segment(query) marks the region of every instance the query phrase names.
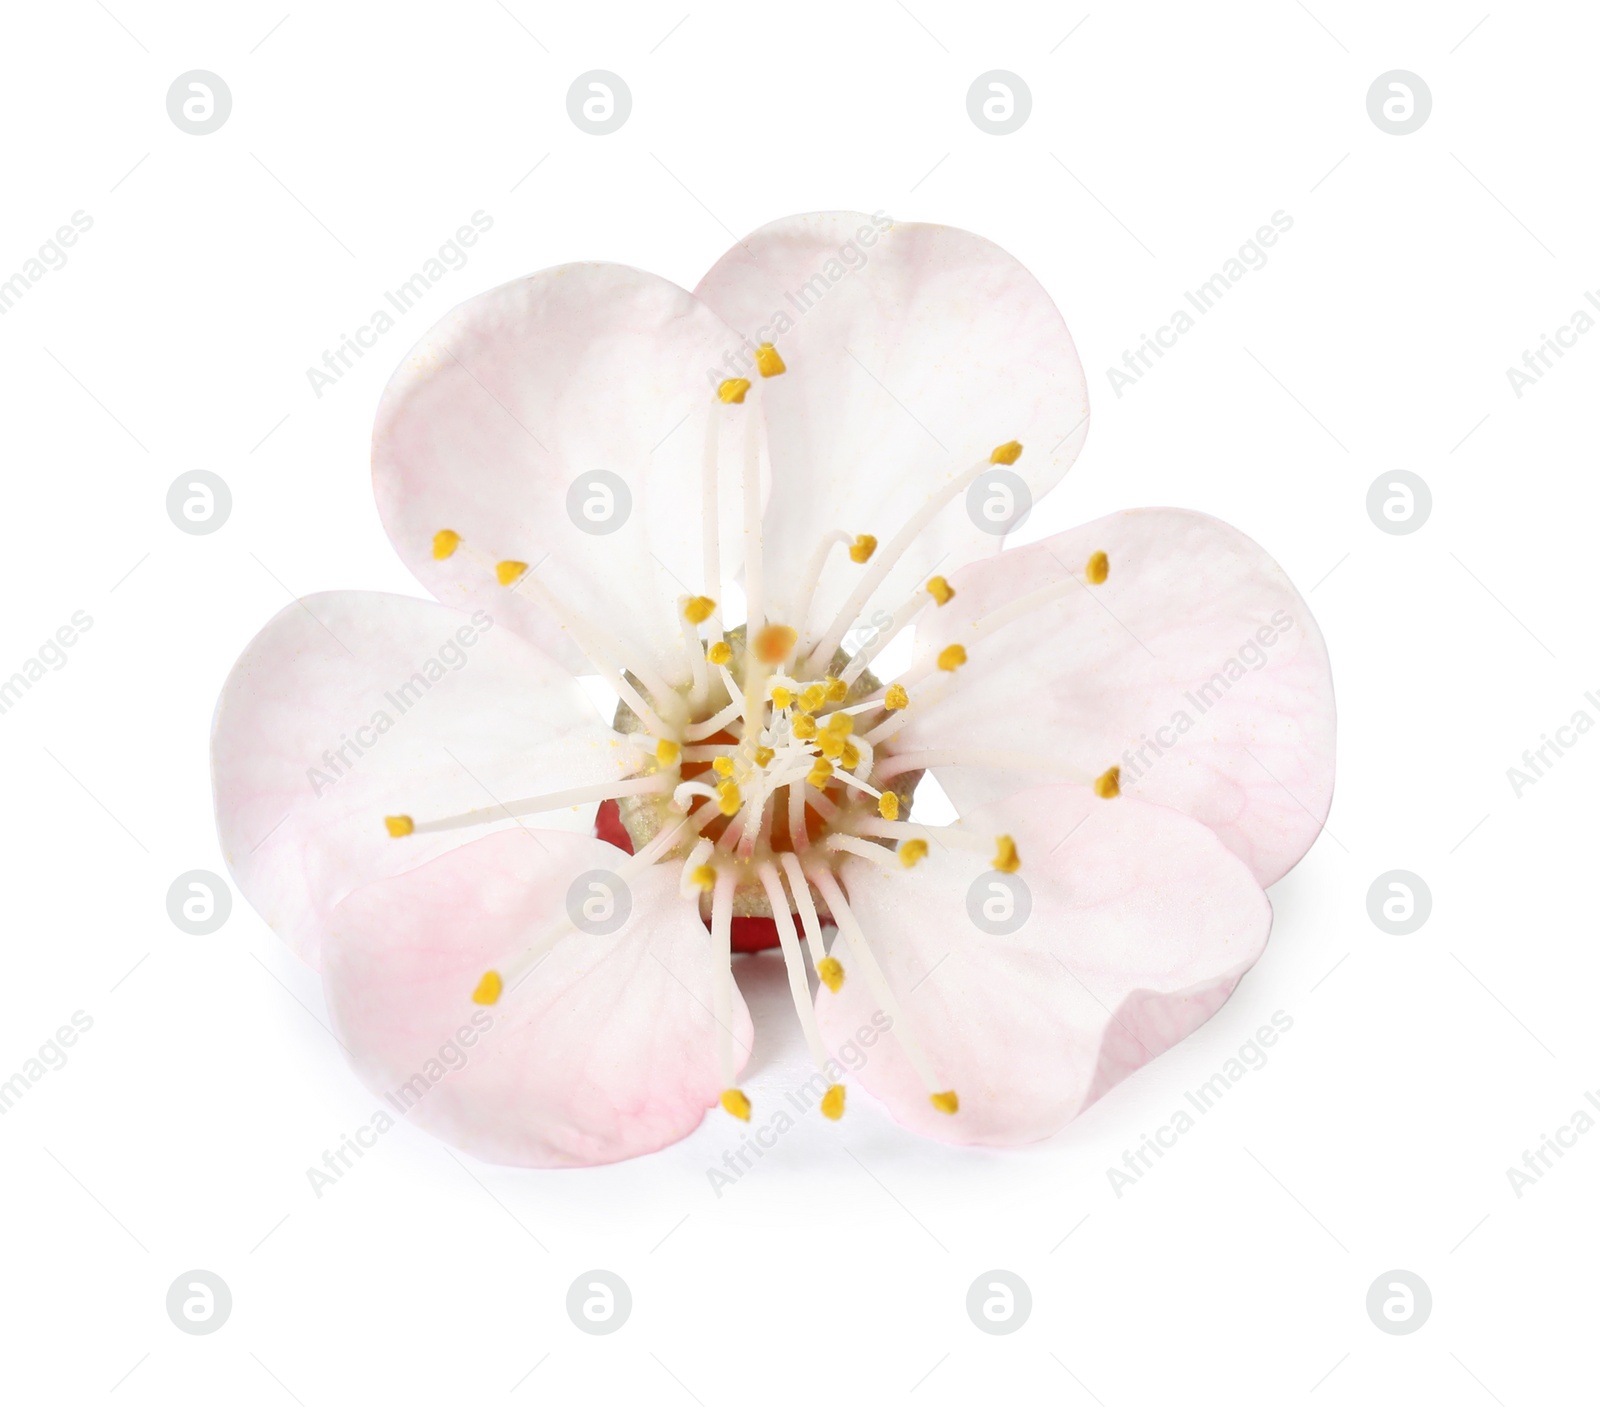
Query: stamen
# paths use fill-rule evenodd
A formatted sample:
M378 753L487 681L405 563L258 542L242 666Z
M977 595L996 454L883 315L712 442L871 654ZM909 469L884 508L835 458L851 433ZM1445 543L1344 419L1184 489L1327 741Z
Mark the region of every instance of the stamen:
M730 780L721 783L716 789L716 793L719 809L724 816L733 817L741 809L742 799L738 785Z
M848 695L848 685L840 678L829 676L824 679L825 698L827 702L836 703L843 702Z
M711 932L714 967L713 978L713 1015L721 1080L724 1091L721 1097L722 1107L739 1119L749 1120L750 1102L734 1085L734 1066L732 1046L732 995L734 986L731 968L731 923L736 876L731 868L718 873L712 899Z
M711 717L696 723L688 725L684 731L685 739L692 741L698 741L711 736L724 729L737 718L741 716L742 708L742 700L736 699Z
M897 821L899 814L899 799L897 794L891 791L885 791L880 797L878 802L879 814L883 819L890 821Z
M1086 577L1091 584L1098 585L1102 584L1107 580L1109 573L1109 560L1107 554L1103 551L1097 551L1090 556L1086 569Z
M499 973L493 970L485 972L472 994L472 1001L476 1004L486 1006L495 1004L499 999L503 990L503 982Z
M894 865L894 852L884 847L845 833L836 833L828 837L823 847L831 853L847 853L859 856L872 862L881 869L888 869Z
M990 464L1010 466L1020 458L1023 448L1021 443L1013 440L996 447L990 454Z
M925 586L927 591L941 607L949 603L956 593L943 576L935 575L929 579Z
M836 958L829 956L822 959L816 966L819 979L831 992L837 993L842 986L845 978L843 966Z
M797 739L804 741L815 739L818 735L818 726L813 716L805 711L793 715L790 720L790 727L792 735Z
M783 852L777 857L783 866L789 889L804 932L807 950L819 979L832 991L837 992L843 980L842 965L827 956L824 948L820 922L810 890L798 856L791 852ZM797 787L792 795L801 795Z
M817 1025L798 935L789 901L774 864L767 862L758 867L758 874L771 908L783 955L792 998L813 1062L818 1070L824 1070L828 1060L826 1048ZM842 1095L839 1104L842 1112Z
M825 790L828 782L834 775L834 769L831 763L824 757L818 757L806 778L807 783L820 790Z
M909 695L907 689L901 683L894 683L888 686L884 696L883 705L886 710L892 711L903 710L909 706Z
M712 643L705 656L713 665L721 667L726 665L732 660L732 649L725 641L719 640Z
M1046 754L998 749L916 749L884 757L876 766L876 775L886 786L888 780L905 772L945 766L975 766L1003 770L1029 771L1048 774L1082 785L1090 785L1093 779L1087 772Z
M788 709L793 701L793 695L789 689L780 685L774 685L771 691L771 700L774 708L781 711Z
M415 828L413 820L409 815L385 816L385 824L389 835L397 839L412 834Z
M724 404L742 404L751 385L750 381L744 378L731 378L720 382L717 391L718 397Z
M710 618L716 609L717 602L706 596L693 596L686 599L683 608L683 614L690 623L698 626Z
M953 1115L959 1111L959 1100L955 1091L951 1090L942 1092L930 1094L930 1101L936 1109L946 1114Z
M763 343L757 349L755 356L756 365L761 377L766 378L782 374L788 369L772 343Z
M469 827L509 818L559 810L570 807L636 795L665 794L671 790L671 779L660 774L588 786L538 797L516 800L419 823L408 816L384 818L390 835L397 838L416 833L432 833Z
M937 658L937 665L939 669L948 672L953 672L967 663L967 653L964 647L958 643L954 643L941 650Z
M815 714L826 701L827 691L824 685L815 683L808 686L800 693L800 706L807 714Z
M509 587L528 571L528 563L512 560L504 560L497 563L495 569L496 575L500 585Z
M719 489L720 445L722 417L716 407L709 408L702 463L702 515L703 577L705 592L713 599L720 596L720 544ZM721 622L714 621L709 636L712 643L708 656L713 664L725 663L715 657L718 645L723 645Z
M895 639L929 603L929 595L919 590L896 610L888 625L877 631L873 636L851 659L842 676L847 685L853 685L877 655Z
M713 853L714 846L711 840L702 836L695 841L683 863L679 881L679 895L685 899L697 899L700 891L703 887L700 883L700 873ZM711 876L714 884L715 874L714 870Z
M898 848L898 854L901 864L909 869L914 868L916 864L926 857L929 852L929 846L927 841L919 838L904 840Z
M461 541L460 534L448 529L443 529L436 533L433 539L432 552L435 560L446 560L453 554Z
M868 534L861 534L856 537L849 550L849 554L852 561L858 564L864 564L871 558L877 547L879 541L875 536Z
M1008 834L1001 834L996 841L996 854L992 868L1003 873L1016 873L1020 868L1020 860L1013 837Z
M720 1104L723 1109L742 1121L748 1122L751 1116L751 1103L742 1091L736 1088L729 1088L724 1090L720 1097Z
M837 1121L842 1117L845 1108L846 1090L843 1085L833 1084L826 1092L819 1107L825 1117Z
M690 876L690 882L699 889L705 892L713 891L716 883L717 875L716 869L711 864L701 863L695 867Z
M732 758L726 754L715 756L712 765L714 771L723 778L728 778L732 776L734 771L734 764Z
M672 740L663 738L657 741L655 754L658 764L663 768L670 768L679 764L682 752L680 744Z
M775 758L776 752L772 747L760 746L754 750L753 758L756 766L763 769L767 768Z
M745 417L744 451L741 476L744 511L744 582L747 616L746 640L760 643L765 616L763 558L763 532L760 465L762 418L752 412Z
M1114 765L1094 780L1094 789L1097 795L1103 799L1111 799L1120 795L1120 766Z
M798 637L797 632L790 626L774 623L762 627L755 635L752 649L757 659L764 664L775 667L782 665L789 657L795 647Z

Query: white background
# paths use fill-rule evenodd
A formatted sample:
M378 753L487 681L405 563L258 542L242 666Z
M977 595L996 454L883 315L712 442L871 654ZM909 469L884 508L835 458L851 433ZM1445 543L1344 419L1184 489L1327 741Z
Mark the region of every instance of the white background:
M1588 6L1353 3L962 5L950 0L790 5L531 4L230 6L74 0L8 9L3 280L79 209L94 228L0 319L6 462L0 673L10 674L79 609L94 626L1 722L7 937L0 1001L0 1078L81 1009L94 1027L0 1119L5 1218L2 1380L16 1402L247 1403L481 1400L1206 1402L1571 1402L1592 1393L1598 1130L1518 1197L1505 1173L1600 1088L1592 806L1600 743L1591 733L1518 799L1505 771L1600 688L1593 625L1596 334L1517 398L1505 372L1597 289L1595 23ZM965 1152L916 1141L859 1095L841 1125L808 1118L719 1199L706 1175L742 1130L720 1116L663 1154L596 1171L528 1172L480 1166L401 1126L318 1199L305 1172L373 1111L326 1029L319 986L241 900L215 936L179 933L164 898L180 872L220 869L207 770L209 716L233 658L290 594L349 587L420 593L380 532L365 463L375 397L405 348L454 302L517 275L578 257L627 261L691 285L735 236L788 212L841 206L969 227L1011 249L1058 299L1087 366L1096 418L1079 465L1028 525L1032 537L1133 504L1185 504L1231 520L1270 549L1305 592L1330 644L1340 709L1339 784L1327 834L1271 896L1278 916L1267 954L1212 1023L1109 1095L1047 1147ZM304 373L478 209L494 228L393 334L319 400ZM1280 209L1294 228L1150 373L1118 399L1104 373ZM1256 1069L1120 1199L1106 1174L1279 1009L1294 1025ZM759 1031L750 1091L775 1099L805 1068L773 959L740 965ZM633 1316L614 1336L581 1335L564 1312L567 1286L596 1266L629 1282ZM200 1266L232 1287L232 1318L210 1337L180 1335L164 1311L169 1283ZM167 485L196 468L221 474L235 501L223 531L186 537L165 516ZM998 1267L1029 1283L1033 1317L1009 1337L979 1334L964 1310L968 1285ZM567 119L567 86L593 67L621 74L635 105L620 132L593 138ZM1432 1318L1409 1337L1379 1333L1364 1309L1369 1284L1402 1267L1432 1287ZM1370 483L1403 468L1432 486L1433 516L1412 536L1380 533L1364 508ZM981 133L965 109L971 80L997 67L1026 79L1034 111L1013 136ZM220 73L234 95L228 123L198 138L168 120L167 87L193 67ZM1434 911L1411 937L1381 933L1365 907L1373 878L1400 867L1427 880ZM1420 131L1397 138L1368 120L1367 88L1396 67L1422 75L1435 105Z

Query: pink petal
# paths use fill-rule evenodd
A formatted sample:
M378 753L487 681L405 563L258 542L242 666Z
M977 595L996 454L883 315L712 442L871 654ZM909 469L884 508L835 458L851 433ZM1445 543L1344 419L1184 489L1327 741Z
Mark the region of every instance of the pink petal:
M592 1165L649 1153L691 1133L721 1093L716 1054L710 938L694 904L679 898L674 868L653 867L630 879L631 912L611 937L567 931L519 987L509 980L497 1004L479 1007L469 999L485 970L501 970L567 910L569 887L587 871L615 869L620 852L600 841L567 833L508 831L475 841L414 870L357 890L336 909L323 978L336 1030L362 1080L394 1114L408 1109L413 1123L485 1161L537 1167ZM748 1011L736 988L732 993L735 1059L741 1070L753 1037Z
M894 750L986 746L1055 755L1092 776L1119 764L1123 791L1185 812L1212 827L1266 886L1290 870L1317 837L1332 802L1336 714L1327 652L1311 611L1284 573L1253 541L1219 520L1181 509L1128 510L972 566L951 577L957 598L943 608L923 612L917 627L918 653L968 639L982 617L1052 582L1078 581L1055 601L968 645L969 660L938 702L913 703ZM940 782L962 811L1037 780L1026 772L963 766L936 769ZM1098 587L1083 582L1086 563L1096 550L1109 554L1110 577Z
M483 611L469 617L433 603L377 593L338 592L309 596L278 614L247 647L223 686L213 726L212 763L215 805L223 853L240 889L265 920L307 961L316 964L327 913L353 888L422 863L494 828L518 824L508 817L471 829L390 838L384 817L405 814L419 821L613 780L641 766L641 757L600 721L591 702L567 672ZM596 810L594 803L542 816L535 824L588 828Z
M899 1122L920 1133L958 1144L1017 1144L1054 1134L1115 1083L1201 1025L1219 1008L1265 947L1271 907L1244 865L1207 828L1174 811L1127 797L1104 801L1085 788L1061 786L1024 791L964 818L963 830L1014 836L1032 906L1025 924L1009 937L984 932L969 917L969 893L990 899L1000 877L981 855L937 845L913 870L851 858L842 870L852 908L941 1087L957 1092L961 1109L951 1117L936 1110L895 1039L878 1039L858 1077ZM830 948L847 969L840 993L819 992L818 1013L825 1037L836 1050L870 1022L878 1005L844 941Z
M732 248L702 280L695 293L752 343L773 342L789 369L765 385L773 486L766 519L767 571L776 613L799 626L804 603L791 600L818 540L831 530L873 534L886 544L935 489L1012 439L1025 447L1014 468L1037 499L1064 476L1087 434L1088 401L1083 372L1067 327L1045 290L1015 259L985 239L957 229L836 212L789 217L763 227ZM964 496L948 505L867 604L863 617L895 609L942 560L941 571L996 550L1002 539L981 531L968 516ZM825 575L809 620L819 633L841 607L860 571L840 552Z
M661 278L616 264L574 264L551 269L480 294L447 314L410 353L385 390L374 429L373 474L380 515L401 557L430 591L449 606L484 606L578 671L591 670L541 605L496 583L492 566L500 560L521 561L568 607L580 610L628 666L682 670L677 598L703 591L702 462L709 415L716 410L729 425L719 517L727 581L735 564L743 512L737 491L743 421L759 413L759 391L744 406L721 406L715 392L738 338L690 294ZM631 497L631 512L607 517L606 490L592 487L595 471L618 475ZM569 515L569 492L575 491L600 520L622 522L613 532L590 533ZM465 539L453 556L436 561L433 538L446 528Z

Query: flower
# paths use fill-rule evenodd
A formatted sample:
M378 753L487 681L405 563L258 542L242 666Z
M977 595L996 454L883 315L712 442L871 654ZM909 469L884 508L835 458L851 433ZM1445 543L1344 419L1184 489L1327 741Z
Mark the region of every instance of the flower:
M383 524L406 563L441 604L361 591L320 594L288 607L251 642L223 689L212 748L222 846L242 893L322 976L336 1031L365 1083L434 1134L487 1160L534 1166L593 1164L638 1155L687 1135L714 1106L747 1120L753 1103L739 1085L753 1030L730 969L735 927L771 922L817 1073L809 1097L835 1119L847 1104L841 1051L871 1049L854 1075L904 1126L953 1143L1011 1144L1044 1137L1216 1012L1263 950L1272 911L1263 893L1315 840L1331 800L1334 714L1327 655L1307 607L1279 567L1235 529L1186 509L1136 509L1006 552L984 508L997 484L1036 500L1063 477L1087 433L1086 383L1066 325L1039 283L993 243L950 228L826 213L779 220L740 242L690 292L614 264L568 264L486 292L452 311L414 349L384 392L374 433L373 478ZM924 770L936 775L961 815L950 827L917 822L913 786ZM884 683L870 669L884 642L914 625L913 663ZM574 674L600 674L623 700L612 726L600 721ZM597 806L616 802L629 839L622 849L592 833ZM860 620L883 626L852 655L840 643Z

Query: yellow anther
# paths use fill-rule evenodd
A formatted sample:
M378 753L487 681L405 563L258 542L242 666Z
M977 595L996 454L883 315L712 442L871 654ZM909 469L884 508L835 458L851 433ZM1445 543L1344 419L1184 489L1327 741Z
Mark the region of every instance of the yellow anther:
M1018 460L1023 450L1022 443L1013 440L998 446L991 452L990 462L999 465L1012 465Z
M455 552L461 541L460 535L452 530L445 529L438 532L434 535L432 547L434 560L446 560Z
M1102 551L1097 551L1089 558L1086 568L1086 578L1092 584L1097 585L1102 584L1107 580L1109 573L1109 559L1106 553Z
M1020 867L1020 859L1013 838L1006 833L996 838L996 854L992 868L1003 873L1015 873Z
M732 378L723 381L719 384L717 393L720 400L727 404L742 404L751 385L750 381L744 378Z
M928 841L919 838L907 839L899 845L898 853L901 863L908 869L913 867L928 855L929 850Z
M681 746L676 742L669 739L659 739L654 753L658 763L662 768L667 768L677 765L681 757Z
M824 757L819 757L812 767L806 778L807 782L820 790L825 790L829 780L834 774L834 769L831 763Z
M798 635L795 629L784 624L774 623L765 626L757 633L753 647L753 651L759 661L770 666L779 666L787 659L797 643Z
M492 969L485 972L473 992L472 1000L475 1004L487 1006L497 1002L503 991L503 983L500 974Z
M806 687L800 695L800 706L805 712L814 714L826 700L826 688L820 684L813 684Z
M717 641L712 644L707 652L707 658L711 664L719 666L728 664L732 657L731 647L724 641Z
M861 757L859 749L854 742L845 741L839 761L842 768L847 771L854 771L860 763Z
M844 735L825 729L817 736L817 747L824 757L836 760L842 756L846 743Z
M836 703L844 701L848 695L849 687L842 679L835 678L830 676L824 680L826 701Z
M755 356L757 368L761 376L765 378L782 374L788 369L772 343L763 343L757 349Z
M954 672L967 662L967 653L962 645L956 643L945 647L937 657L937 664L940 669L947 672Z
M791 717L790 724L793 736L799 740L806 741L816 738L818 734L818 728L814 719L809 713L799 712Z
M906 708L910 702L908 692L904 686L898 683L894 683L887 687L884 698L884 706L887 710L894 711Z
M385 825L390 836L396 838L407 836L414 832L414 823L411 817L407 815L385 816Z
M709 892L714 889L717 877L715 868L708 864L702 864L692 871L690 877L692 883L701 890Z
M854 725L853 715L841 712L830 715L825 726L827 731L844 736L848 736L852 733Z
M953 1115L959 1111L959 1099L954 1090L930 1094L930 1101L936 1109L943 1113Z
M837 993L844 983L845 975L843 967L837 958L829 956L823 958L817 965L817 970L820 981L833 993Z
M849 549L849 554L852 561L858 564L864 564L871 558L878 545L878 540L875 536L868 534L862 534L857 536Z
M830 1120L839 1120L844 1112L846 1091L842 1084L834 1084L827 1090L820 1104L821 1113Z
M755 748L754 755L754 760L757 767L764 768L768 767L775 757L775 749L765 746Z
M734 764L731 757L725 755L716 757L712 764L713 768L718 775L725 778L733 776Z
M691 624L698 625L709 619L716 609L716 602L707 596L691 596L685 602L682 610L685 617Z
M780 710L786 710L791 706L794 696L788 688L775 685L771 691L771 699L774 707Z
M728 779L719 784L716 790L719 809L724 816L732 817L738 813L742 805L742 800L738 784Z
M926 584L926 588L936 601L938 606L942 606L948 603L956 593L943 576L936 575L930 578Z
M731 1088L722 1092L720 1102L723 1109L740 1120L748 1122L751 1114L751 1103L742 1090Z
M509 586L521 577L528 569L526 563L513 560L505 560L497 563L495 570L498 581L503 586Z
M1120 766L1113 766L1098 777L1093 784L1096 794L1103 799L1111 799L1120 795Z
M899 799L897 794L891 791L886 791L878 798L878 811L881 818L891 821L897 820L899 816Z

